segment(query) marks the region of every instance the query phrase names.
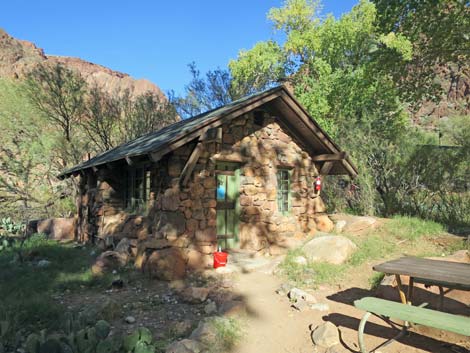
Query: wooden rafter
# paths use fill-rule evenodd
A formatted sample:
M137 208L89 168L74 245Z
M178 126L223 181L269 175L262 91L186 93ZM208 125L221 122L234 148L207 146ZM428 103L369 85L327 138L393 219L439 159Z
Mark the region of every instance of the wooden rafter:
M250 104L225 115L221 118L219 117L215 118L208 123L204 126L197 130L184 136L164 147L155 152L150 153L152 161L158 161L166 154L177 149L178 148L195 139L202 136L210 129L214 128L219 127L225 123L254 109L276 98L276 94L271 94Z
M128 165L130 165L130 166L134 164L134 163L130 157L128 156L126 156L125 159Z
M341 153L325 154L317 155L312 157L312 161L315 162L322 162L335 161L339 161L345 159L347 154L345 153L347 152L339 152Z
M325 176L323 175L328 175L334 164L334 162L332 161L328 161L324 163L320 170L320 175Z
M204 148L202 140L200 139L193 150L186 163L181 173L180 178L180 185L182 186L186 186L188 182L200 156Z

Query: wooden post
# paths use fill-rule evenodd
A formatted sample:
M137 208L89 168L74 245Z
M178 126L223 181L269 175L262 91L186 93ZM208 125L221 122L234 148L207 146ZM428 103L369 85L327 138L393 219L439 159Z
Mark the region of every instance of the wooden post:
M407 304L407 299L402 287L402 283L401 280L400 275L395 275L396 280L397 284L397 288L399 292L400 298L403 304Z
M414 281L414 277L410 277L408 287L408 302L411 306L412 300L413 302L412 296L413 298Z

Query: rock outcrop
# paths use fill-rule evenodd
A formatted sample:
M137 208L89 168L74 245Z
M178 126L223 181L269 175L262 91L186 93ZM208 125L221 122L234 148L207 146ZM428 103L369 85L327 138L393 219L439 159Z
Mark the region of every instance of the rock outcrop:
M127 74L112 70L103 66L86 61L79 58L49 55L45 53L43 49L36 47L35 44L28 41L16 39L0 28L0 77L20 79L29 71L37 65L43 63L58 64L62 64L67 67L78 71L86 80L90 84L95 83L110 93L128 90L133 97L147 92L151 92L163 100L167 99L159 87L145 79L135 79Z

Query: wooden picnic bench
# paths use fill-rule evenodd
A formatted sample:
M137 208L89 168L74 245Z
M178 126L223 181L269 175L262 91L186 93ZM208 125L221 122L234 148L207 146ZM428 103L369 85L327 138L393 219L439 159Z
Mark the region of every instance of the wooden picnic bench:
M402 327L401 332L395 337L381 346L384 346L392 342L405 334L408 326L407 323L411 323L430 327L459 334L466 336L470 336L470 318L429 309L419 306L412 306L407 304L399 303L372 297L366 297L354 302L354 306L366 312L359 325L358 332L358 339L361 352L366 353L366 349L363 336L366 323L371 314L378 316L388 322L392 319L397 319L406 322Z
M373 266L374 271L395 275L397 286L402 303L406 304L412 301L414 283L421 283L427 286L435 286L439 287L440 301L439 309L443 310L444 295L450 291L455 289L459 290L470 291L470 264L413 257L407 256L380 264ZM409 276L408 295L406 295L402 288L401 276Z

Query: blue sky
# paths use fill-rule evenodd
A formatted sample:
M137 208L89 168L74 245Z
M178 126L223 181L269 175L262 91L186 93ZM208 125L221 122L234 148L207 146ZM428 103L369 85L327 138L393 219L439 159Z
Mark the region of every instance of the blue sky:
M283 0L201 0L197 1L183 0L163 1L153 0L80 0L76 1L64 0L22 0L8 1L4 0L0 12L0 26L14 37L31 41L51 54L77 57L127 73L136 78L147 78L166 91L171 89L181 94L190 77L187 65L194 60L202 72L218 67L225 67L229 60L235 58L240 49L249 49L257 42L275 36L272 27L266 17L269 8L282 6ZM323 0L323 13L332 13L337 17L350 10L357 1L347 0Z

